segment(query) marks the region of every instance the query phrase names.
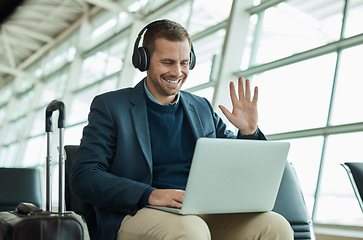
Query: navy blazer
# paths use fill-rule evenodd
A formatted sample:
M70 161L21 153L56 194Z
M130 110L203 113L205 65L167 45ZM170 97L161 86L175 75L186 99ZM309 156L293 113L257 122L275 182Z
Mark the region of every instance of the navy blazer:
M103 239L115 239L122 220L127 214L134 215L138 209L138 203L144 192L152 184L152 156L145 96L144 79L133 88L128 88L110 92L97 96L93 100L88 118L88 124L83 131L83 135L79 149L76 154L76 159L71 171L71 185L73 193L83 200L94 205L100 233ZM186 117L189 121L195 140L202 137L223 138L236 138L237 136L227 129L221 119L214 111L210 103L204 98L196 96L187 92L180 91L180 102ZM258 130L258 139L265 139L264 135Z

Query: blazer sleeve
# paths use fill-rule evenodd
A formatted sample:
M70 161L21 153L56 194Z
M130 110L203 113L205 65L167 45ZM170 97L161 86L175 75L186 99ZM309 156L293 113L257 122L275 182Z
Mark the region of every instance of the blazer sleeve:
M119 176L111 172L112 164L115 155L117 138L117 128L113 111L109 108L110 104L102 95L95 97L91 105L91 108L88 119L89 123L83 130L83 135L80 146L76 154L75 161L71 171L71 187L73 192L81 199L94 205L99 207L129 212L137 209L137 203L149 185L142 182L136 181L126 177Z

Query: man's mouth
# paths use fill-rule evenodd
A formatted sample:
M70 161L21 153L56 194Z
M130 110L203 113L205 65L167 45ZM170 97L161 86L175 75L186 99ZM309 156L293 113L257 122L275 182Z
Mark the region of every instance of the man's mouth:
M162 79L168 83L174 84L178 84L181 80L182 79L173 80L164 78Z

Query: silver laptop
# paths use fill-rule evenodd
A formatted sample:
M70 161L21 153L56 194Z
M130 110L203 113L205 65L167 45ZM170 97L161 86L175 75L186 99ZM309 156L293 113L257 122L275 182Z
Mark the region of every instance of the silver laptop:
M182 208L180 209L164 207L148 206L154 208L179 214L203 214L226 213L261 212L272 210L274 205L280 184L286 162L288 152L290 145L288 142L272 142L260 140L240 140L232 139L200 138L197 142L187 183Z

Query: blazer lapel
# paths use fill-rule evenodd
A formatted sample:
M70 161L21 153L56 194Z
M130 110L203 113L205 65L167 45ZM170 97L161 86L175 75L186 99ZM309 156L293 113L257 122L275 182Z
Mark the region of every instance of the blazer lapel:
M200 117L194 106L189 100L181 91L180 93L181 95L180 100L188 120L189 120L190 126L194 135L196 140L200 138L205 136L205 132L203 126L201 122Z
M139 142L140 146L149 165L151 172L152 170L152 158L151 145L149 129L148 121L147 116L147 111L145 99L144 86L144 81L142 81L136 85L130 97L130 102L135 105L130 110L134 125L134 129Z

